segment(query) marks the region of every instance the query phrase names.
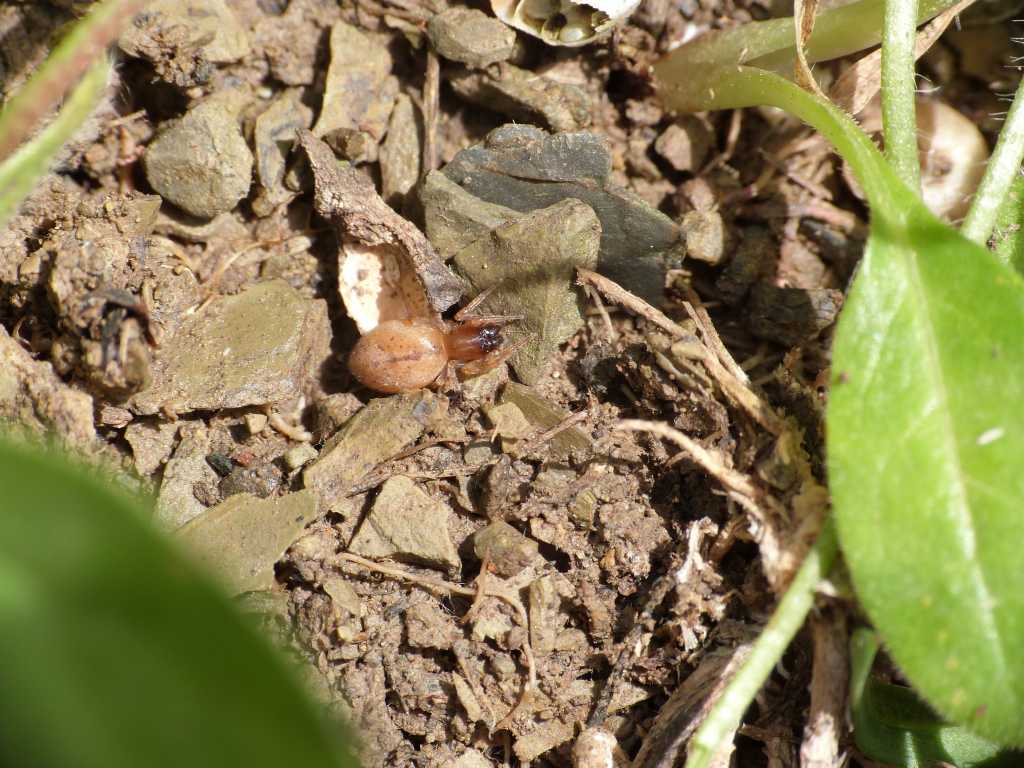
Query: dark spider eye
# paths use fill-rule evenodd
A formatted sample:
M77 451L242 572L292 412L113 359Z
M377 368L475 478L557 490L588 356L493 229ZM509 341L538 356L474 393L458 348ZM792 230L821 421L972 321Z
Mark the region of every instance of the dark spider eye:
M499 326L495 325L487 325L480 329L477 336L477 342L480 349L483 353L488 353L498 348L502 342L501 330Z

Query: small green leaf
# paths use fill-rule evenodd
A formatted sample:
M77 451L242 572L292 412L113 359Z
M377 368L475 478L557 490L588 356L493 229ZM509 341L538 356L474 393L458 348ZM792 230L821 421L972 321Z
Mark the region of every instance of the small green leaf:
M0 765L40 768L180 768L273 767L340 768L357 764L345 754L337 724L331 727L299 688L291 672L221 594L145 522L135 502L115 494L58 455L35 453L0 442L0 673Z
M1024 349L1019 332L1024 326L1024 280L990 254L934 218L904 190L902 223L876 208L868 248L839 323L833 349L833 385L828 412L830 483L841 544L860 600L883 635L891 654L913 685L943 715L1003 744L1024 745L1024 550L1021 546L1024 477L1019 464L1024 451Z
M855 631L851 639L851 712L854 728L853 736L859 750L872 760L903 768L916 768L944 763L960 768L1010 768L1020 765L1024 755L1007 751L962 727L944 723L910 688L886 683L870 676L872 663L878 649L878 641L872 631L863 628Z

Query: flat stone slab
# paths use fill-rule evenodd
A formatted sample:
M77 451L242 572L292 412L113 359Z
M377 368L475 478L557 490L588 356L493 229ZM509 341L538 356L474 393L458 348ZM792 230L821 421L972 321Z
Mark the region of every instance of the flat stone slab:
M394 476L385 482L369 513L357 531L349 547L351 552L370 558L389 557L404 559L444 570L458 570L461 566L461 561L448 533L447 522L450 510L418 488L412 480L403 476Z
M274 565L297 538L305 526L316 518L317 504L315 495L307 490L279 497L263 499L247 494L236 494L208 510L178 530L175 534L204 566L222 580L233 594L271 589L274 582Z
M151 385L129 400L129 409L138 414L154 414L162 409L180 413L276 403L301 395L308 387L329 355L331 333L325 301L305 298L284 281L276 280L254 285L237 295L220 297L182 322L172 337L164 341L153 364Z
M454 258L457 271L468 279L477 293L490 289L494 290L481 306L481 314L521 315L523 319L508 326L504 332L512 345L524 338L526 344L512 359L512 364L521 382L532 384L540 379L562 344L583 326L582 297L575 283L577 266L592 269L596 266L601 233L600 224L593 210L578 199L566 199L547 208L532 212L514 221L502 225L459 251Z
M381 463L397 454L415 441L441 413L442 400L429 391L422 391L375 399L350 418L338 432L327 441L316 461L305 468L303 475L304 486L314 491L320 499L322 508L325 513L340 504L354 485Z

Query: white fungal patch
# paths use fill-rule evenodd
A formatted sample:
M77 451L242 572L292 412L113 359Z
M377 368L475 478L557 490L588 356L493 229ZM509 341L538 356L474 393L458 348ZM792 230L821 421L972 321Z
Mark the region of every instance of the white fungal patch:
M491 0L492 8L498 18L508 25L541 39L550 45L574 47L590 43L609 32L618 24L624 21L639 6L639 0L590 0L586 3L573 0Z

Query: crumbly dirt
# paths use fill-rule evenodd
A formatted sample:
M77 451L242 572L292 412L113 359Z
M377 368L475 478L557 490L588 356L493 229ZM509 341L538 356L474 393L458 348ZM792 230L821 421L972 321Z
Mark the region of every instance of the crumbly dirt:
M449 6L444 0L193 0L158 4L126 37L107 100L0 238L0 417L27 432L53 431L73 450L118 467L140 488L156 493L156 522L211 547L205 513L217 505L221 529L234 532L271 514L271 498L315 495L315 510L300 533L278 525L214 570L249 574L229 587L266 616L270 636L302 654L313 691L355 725L365 766L599 766L599 752L638 768L682 764L685 740L768 617L821 522L825 504L822 424L831 327L866 237L866 212L823 138L769 109L672 118L658 103L645 72L653 59L698 32L767 17L785 3L756 0L644 0L631 21L608 38L583 48L553 48L520 33L515 44L477 15L455 14L437 35L466 17L496 40L481 53L427 38L427 23ZM441 378L434 391L382 396L361 388L344 363L359 335L339 295L340 258L395 252L380 264L412 265L430 308L451 320L463 282L436 269L465 229L434 236L417 192L425 176L512 121L603 136L610 157L607 180L665 216L687 254L664 257L664 296L627 297L598 272L560 270L568 329L545 337L553 352L525 386L506 363L476 379ZM733 765L832 767L851 751L842 708L847 604L822 597L820 610L761 692L737 734ZM21 85L77 2L8 4L0 10L0 69L4 97ZM995 62L961 58L976 27L938 45L922 65L973 119L999 110L980 96L1002 71ZM314 150L301 151L296 135L349 161L384 198L326 216ZM495 204L462 209L452 202L451 219L485 237L525 213ZM185 5L214 16L189 27ZM462 62L438 60L433 45ZM611 751L594 727L615 737ZM179 170L200 157L208 166Z

